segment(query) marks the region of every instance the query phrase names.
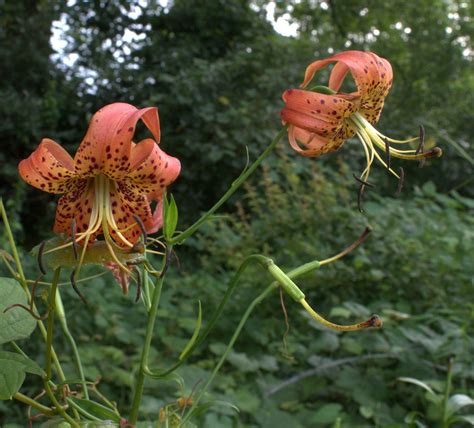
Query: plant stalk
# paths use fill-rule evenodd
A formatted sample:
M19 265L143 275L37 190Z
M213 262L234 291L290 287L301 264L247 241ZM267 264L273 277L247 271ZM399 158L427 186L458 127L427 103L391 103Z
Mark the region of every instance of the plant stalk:
M229 189L219 200L215 205L211 208L198 220L188 228L170 240L170 244L179 244L196 232L199 227L208 220L208 218L218 210L236 191L268 156L272 152L276 145L287 132L287 126L284 126L275 137L270 144L254 162L251 166L246 169L231 185Z

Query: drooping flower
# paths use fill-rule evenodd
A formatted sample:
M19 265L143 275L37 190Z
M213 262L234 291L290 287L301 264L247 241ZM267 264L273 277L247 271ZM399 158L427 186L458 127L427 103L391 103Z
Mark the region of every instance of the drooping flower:
M88 130L73 159L60 145L49 139L44 139L33 153L19 164L20 175L30 185L50 193L63 194L58 203L54 231L72 236L76 243L86 246L101 234L113 254L113 246L132 249L144 231L148 233L156 232L162 225L162 200L165 190L180 174L180 161L159 149L160 129L157 107L139 109L127 103L115 103L103 107L92 117ZM155 139L147 138L135 144L133 140L137 122L141 119ZM153 200L157 202L156 211L152 213L151 204Z
M282 121L288 125L289 141L293 149L303 156L316 157L339 149L347 139L357 135L364 149L368 165L360 176L360 180L367 180L375 157L396 176L399 177L390 167L390 156L411 160L419 160L429 157L439 157L443 152L437 147L425 153L419 149L398 150L391 145L408 143L419 139L398 140L386 137L374 128L380 117L385 99L389 92L393 79L392 67L388 61L371 52L355 51L347 51L336 54L329 58L316 61L309 65L306 70L302 88L307 88L317 71L332 63L336 63L330 74L328 88L318 87L307 89L288 89L283 95L285 106L281 113ZM357 90L351 93L338 92L348 72L352 74ZM386 153L382 157L377 148Z

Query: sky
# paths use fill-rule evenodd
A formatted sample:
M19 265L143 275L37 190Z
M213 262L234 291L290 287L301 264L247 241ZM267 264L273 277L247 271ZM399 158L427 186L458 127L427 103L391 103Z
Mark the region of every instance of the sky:
M77 54L72 54L66 55L64 51L67 46L67 42L63 37L67 27L65 17L60 18L62 19L53 22L52 31L52 36L50 40L51 46L56 53L52 56L67 66L72 66L77 58ZM289 23L290 15L287 13L275 20L275 2L270 2L266 7L266 19L271 22L275 30L283 36L292 37L296 37L298 30L298 25L295 23ZM140 34L137 34L130 30L126 30L123 39L126 45L140 39ZM160 5L166 8L170 0L159 0ZM138 17L141 9L137 7L136 11L132 11L130 15ZM76 0L68 0L68 6L72 6ZM147 5L147 0L143 0L138 3L143 3L142 8ZM257 10L259 9L255 6Z

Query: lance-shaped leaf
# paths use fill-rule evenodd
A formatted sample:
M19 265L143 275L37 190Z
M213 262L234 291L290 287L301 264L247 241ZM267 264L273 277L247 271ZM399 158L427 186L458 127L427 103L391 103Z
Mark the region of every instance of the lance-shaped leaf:
M28 305L27 299L25 293L19 284L14 279L0 277L0 345L12 341L27 338L32 333L36 326L36 320L24 309L17 307L13 307L5 312L6 309L16 304Z

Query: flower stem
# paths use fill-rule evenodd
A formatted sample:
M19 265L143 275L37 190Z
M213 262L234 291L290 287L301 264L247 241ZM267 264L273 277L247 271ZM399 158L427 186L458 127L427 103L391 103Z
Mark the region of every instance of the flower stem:
M18 392L13 395L13 398L38 410L43 414L47 415L48 416L54 416L55 412L50 408L43 405L39 403L33 399L19 392Z
M2 200L0 197L0 213L3 220L6 232L12 253L17 269L19 278L15 277L19 281L27 296L27 297L31 302L31 295L28 288L28 284L22 267L18 252L5 208ZM51 348L51 353L57 373L61 381L64 381L66 378L61 367L54 348ZM46 341L47 335L47 331L42 321L38 321L39 328L44 340ZM36 307L33 301L32 309L36 312Z
M278 133L269 145L255 161L251 166L244 170L244 171L231 185L229 189L212 208L207 211L203 216L192 225L169 241L172 245L181 243L190 236L195 233L200 226L207 221L209 217L225 203L256 169L268 156L272 152L276 145L281 139L287 131L287 126L284 126Z
M76 367L81 381L84 397L85 399L89 399L89 395L85 377L79 352L77 346L73 337L69 330L62 302L61 296L57 288L56 295L56 314L58 317L62 330L73 351Z
M138 414L144 387L149 353L153 336L153 333L163 284L165 275L161 275L158 279L154 287L151 301L151 305L148 311L148 319L145 336L145 339L142 350L138 375L135 383L134 394L129 422L131 425L135 425L138 419ZM167 249L165 258L162 266L163 274L167 260L170 255L172 250L172 244Z
M52 377L52 338L53 332L54 318L56 303L56 296L60 273L61 268L57 268L54 273L52 284L50 291L48 310L49 312L47 323L46 353L45 359L46 363L45 372L46 370L45 380L46 384Z
M193 400L193 404L190 410L182 420L180 426L184 426L185 422L191 417L194 410L205 393L207 389L214 379L233 347L243 328L249 317L257 305L261 303L269 294L278 288L278 284L275 282L268 286L265 290L254 299L247 309L237 327L229 343L214 369L211 375Z

